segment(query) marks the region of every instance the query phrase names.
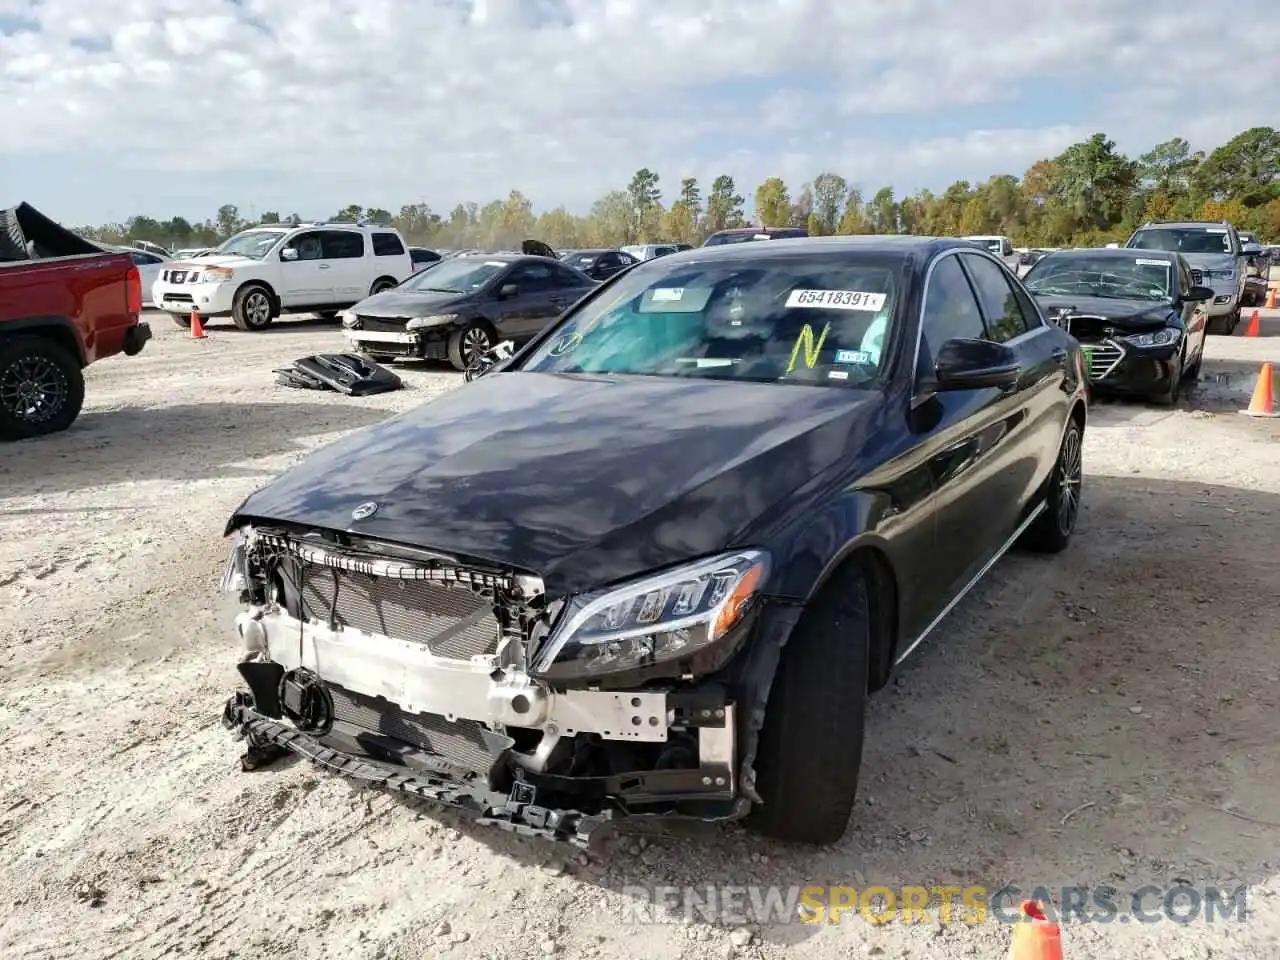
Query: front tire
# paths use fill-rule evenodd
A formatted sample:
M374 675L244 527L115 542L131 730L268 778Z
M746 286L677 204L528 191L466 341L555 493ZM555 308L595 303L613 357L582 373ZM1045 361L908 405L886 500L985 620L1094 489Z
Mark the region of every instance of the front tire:
M11 441L33 438L66 430L77 419L83 404L85 387L82 370L77 358L59 343L40 337L20 337L0 344L0 441Z
M754 806L744 822L747 829L782 841L827 845L838 841L846 832L856 796L862 754L868 685L871 630L869 579L861 570L828 584L806 610L787 643L766 704L766 716L760 736L757 761L757 788L764 803Z
M1169 407L1175 407L1180 397L1182 381L1186 373L1185 358L1185 348L1180 357L1178 366L1171 376L1167 388L1162 392L1153 396L1153 400L1162 406Z
M233 301L232 318L237 329L253 332L262 330L269 326L274 318L271 294L265 287L257 284L249 284L237 291Z
M191 318L190 314L178 314L170 313L170 318L177 326L183 329L190 329L191 325Z
M370 290L370 296L376 295L394 288L397 284L394 279L384 277L379 279L374 282Z
M1082 461L1083 430L1073 416L1069 423L1061 444L1059 456L1047 482L1044 500L1046 508L1025 532L1023 542L1027 548L1040 553L1056 553L1064 550L1069 543L1078 518L1081 499L1083 475Z
M450 362L458 371L466 371L469 365L493 346L494 340L488 325L481 320L472 320L456 331L449 337L448 352Z

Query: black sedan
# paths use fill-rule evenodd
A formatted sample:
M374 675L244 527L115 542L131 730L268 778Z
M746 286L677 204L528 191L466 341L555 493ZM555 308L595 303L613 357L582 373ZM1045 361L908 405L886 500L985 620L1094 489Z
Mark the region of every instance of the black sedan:
M1197 378L1201 367L1208 321L1202 303L1215 295L1211 289L1192 284L1191 269L1182 254L1167 251L1122 249L1077 249L1045 255L1022 279L1049 316L1080 342L1088 360L1091 389L1102 392L1147 396L1169 406L1177 402L1183 381Z
M390 290L371 296L343 313L343 331L351 348L381 362L405 358L446 359L461 371L501 340L523 343L539 333L570 305L597 286L595 282L576 268L542 255L466 254L430 265Z
M591 250L576 250L570 255L561 256L562 261L575 267L596 281L603 281L640 261L629 253L613 249L593 249Z
M964 241L905 237L844 237L702 248L644 262L593 291L555 324L473 382L325 448L249 497L227 522L235 541L223 585L241 601L242 688L224 706L223 724L248 740L247 768L292 751L356 779L475 812L491 825L586 845L601 825L635 814L735 820L778 838L826 844L843 835L856 797L867 699L1013 544L1051 553L1068 546L1080 505L1086 394L1078 343L1046 318L1000 260Z

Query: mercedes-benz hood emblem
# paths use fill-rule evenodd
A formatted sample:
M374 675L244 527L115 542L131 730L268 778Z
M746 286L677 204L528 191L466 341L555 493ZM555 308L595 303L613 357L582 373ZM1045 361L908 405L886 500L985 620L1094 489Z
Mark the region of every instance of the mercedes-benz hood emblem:
M352 510L351 519L357 521L367 519L375 514L379 508L377 503L371 501L360 504Z

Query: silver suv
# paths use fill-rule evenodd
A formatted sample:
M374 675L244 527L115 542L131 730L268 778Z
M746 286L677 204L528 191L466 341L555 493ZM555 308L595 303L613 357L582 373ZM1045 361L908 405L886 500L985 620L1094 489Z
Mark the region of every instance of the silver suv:
M1125 244L1126 248L1158 250L1181 253L1191 267L1193 283L1211 288L1215 296L1204 304L1208 316L1207 333L1230 335L1239 322L1244 301L1249 258L1258 256L1262 250L1257 243L1244 243L1235 227L1228 221L1179 221L1175 222L1148 222L1134 232Z

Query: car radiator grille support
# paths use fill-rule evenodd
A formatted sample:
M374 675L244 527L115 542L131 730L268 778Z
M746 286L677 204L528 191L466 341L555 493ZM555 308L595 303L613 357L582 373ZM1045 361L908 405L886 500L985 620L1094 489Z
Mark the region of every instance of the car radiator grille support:
M365 632L391 636L425 645L436 656L460 660L495 653L501 633L491 602L469 588L422 581L398 579L307 564L303 572L301 591L304 617Z

